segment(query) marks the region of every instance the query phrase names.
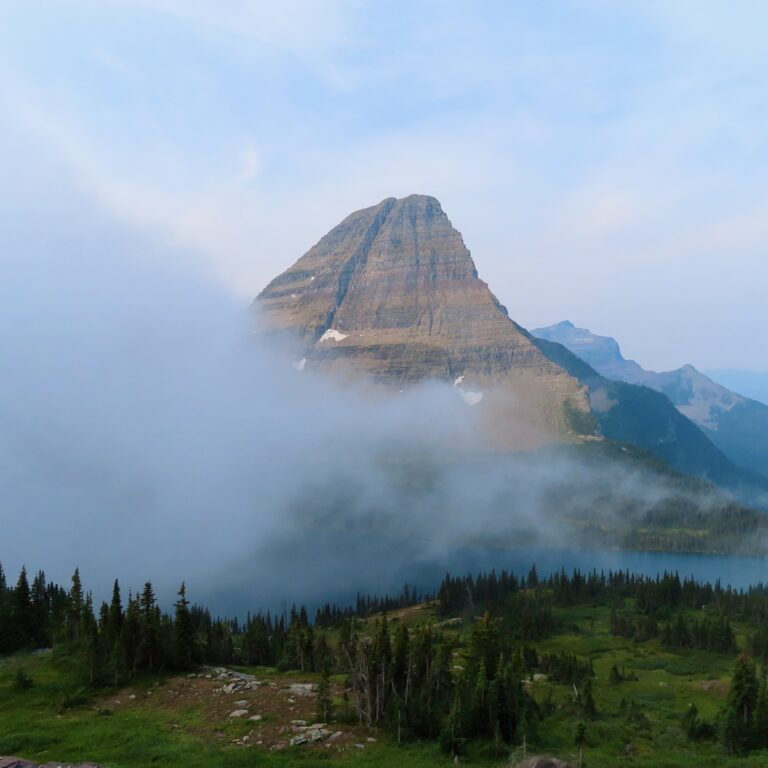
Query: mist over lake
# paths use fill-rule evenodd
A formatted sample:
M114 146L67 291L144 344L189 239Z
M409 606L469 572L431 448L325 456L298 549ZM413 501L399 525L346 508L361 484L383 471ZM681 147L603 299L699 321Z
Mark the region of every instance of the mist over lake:
M575 569L585 574L592 572L626 571L654 578L665 573L741 589L768 582L768 558L732 555L551 548L543 547L464 547L428 554L423 543L390 536L371 537L353 533L324 533L316 531L272 548L268 556L250 565L248 559L233 564L215 590L202 585L193 592L194 598L226 615L241 615L253 609L286 610L294 603L305 603L310 610L329 600L345 605L353 605L358 593L376 595L398 594L405 583L423 593L433 593L445 574L462 575L505 570L523 578L534 563L541 578L565 569L569 574ZM287 588L284 580L276 577L273 582L264 574L279 573L292 564L301 570L301 576Z
M0 768L617 768L754 768L768 766L768 214L768 3L677 0L635 2L267 0L0 0Z

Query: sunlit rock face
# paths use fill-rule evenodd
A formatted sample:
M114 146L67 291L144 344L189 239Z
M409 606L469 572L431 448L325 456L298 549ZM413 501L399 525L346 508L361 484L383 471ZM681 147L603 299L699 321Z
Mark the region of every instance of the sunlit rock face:
M353 213L336 226L292 266L272 281L255 301L260 319L273 338L297 345L296 358L304 366L364 376L379 383L398 388L427 379L441 380L454 385L468 407L482 409L488 418L488 432L504 442L514 425L515 439L525 434L525 444L573 436L573 413L588 413L588 401L581 384L548 358L532 343L527 332L515 323L478 275L469 251L435 198L419 194L400 199L388 198L377 205Z

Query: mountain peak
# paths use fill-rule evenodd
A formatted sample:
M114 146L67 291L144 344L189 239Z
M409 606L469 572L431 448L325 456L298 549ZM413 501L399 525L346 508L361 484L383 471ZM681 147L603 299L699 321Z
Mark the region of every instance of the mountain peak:
M270 316L278 325L299 331L305 343L316 343L331 329L350 337L355 332L364 334L376 330L379 337L392 331L432 337L448 330L446 325L458 326L458 315L449 311L448 304L455 302L457 290L488 288L477 277L475 266L459 232L454 229L435 197L414 194L400 199L390 197L373 206L353 212L327 234L290 268L270 283L257 299L258 306L271 310ZM414 303L410 313L405 312L404 299L407 295ZM462 329L454 326L453 331L461 335Z
M633 383L641 383L647 374L635 361L624 359L617 341L611 337L594 334L589 329L576 327L572 322L566 320L547 327L532 330L534 336L562 344L603 375L610 379L621 380Z
M416 193L413 193L402 198L389 198L401 203L411 205L432 205L436 206L442 210L439 200L434 196Z
M414 193L401 198L389 197L385 198L377 204L355 211L347 216L335 229L343 226L345 222L362 218L382 212L387 216L393 211L406 212L413 216L436 216L445 215L439 200L435 197L428 195Z
M565 430L564 402L571 402L570 412L587 409L586 397L579 383L546 357L519 326L515 324L479 275L461 235L452 225L436 197L417 194L398 199L390 198L350 214L287 270L272 281L257 298L256 305L272 332L298 338L301 358L311 367L350 368L392 386L428 378L445 380L476 395L496 387L503 378L515 394L506 400L537 400L531 412L546 412L549 425Z

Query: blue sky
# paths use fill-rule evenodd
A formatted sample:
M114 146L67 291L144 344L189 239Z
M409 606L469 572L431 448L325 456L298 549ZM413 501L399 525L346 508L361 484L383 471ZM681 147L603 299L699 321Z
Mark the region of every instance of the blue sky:
M682 365L766 369L768 258L768 47L768 4L675 0L663 2L385 2L284 0L279 3L185 0L8 0L0 5L0 168L0 203L9 217L20 197L38 196L36 211L20 205L18 215L33 233L59 217L81 218L84 228L109 217L165 245L157 251L190 260L247 301L345 215L387 197L419 192L437 196L474 255L479 271L518 322L531 328L565 319L620 339L626 354L657 370ZM70 189L81 203L63 206Z

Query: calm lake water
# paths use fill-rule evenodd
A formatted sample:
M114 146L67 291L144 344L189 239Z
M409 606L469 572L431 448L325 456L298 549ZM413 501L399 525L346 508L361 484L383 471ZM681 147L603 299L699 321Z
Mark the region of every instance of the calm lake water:
M534 562L541 578L564 567L569 572L576 568L584 572L594 570L624 570L653 577L666 571L697 579L742 588L768 580L768 558L730 555L710 555L578 549L461 547L445 551L432 551L427 542L402 541L388 537L362 537L356 534L325 534L316 532L300 541L293 539L234 569L232 578L209 594L196 593L196 598L219 614L238 615L259 609L282 610L293 602L304 602L311 610L326 601L347 604L354 602L358 592L378 595L398 593L405 582L424 592L435 591L446 572L456 575L504 569L523 576Z

